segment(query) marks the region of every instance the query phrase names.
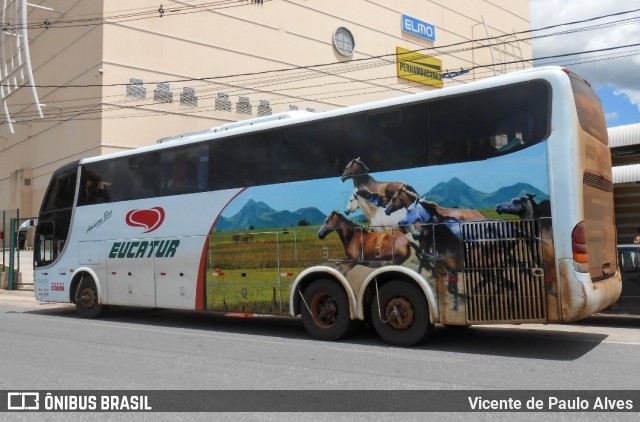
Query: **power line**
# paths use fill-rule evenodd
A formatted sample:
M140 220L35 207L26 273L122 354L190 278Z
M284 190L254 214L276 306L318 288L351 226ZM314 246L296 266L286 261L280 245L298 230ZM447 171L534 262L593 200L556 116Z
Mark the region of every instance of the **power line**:
M630 44L628 45L620 46L569 53L554 55L538 58L535 60L542 60L555 59L579 55L618 50L625 49L638 46L638 44ZM305 88L316 87L333 86L337 84L357 82L359 81L345 81L343 82L334 82L325 84L311 85L313 86L305 85ZM532 61L534 59L526 59L524 60L517 60L501 63L497 63L497 65L503 65L518 64ZM494 65L486 64L484 65L473 66L472 70L487 68ZM260 89L254 87L240 87L237 89L245 90L249 89L253 92ZM307 76L303 74L300 76L301 80L316 78L318 76ZM304 87L291 87L291 88L279 90L281 91L301 89ZM360 88L358 90L375 89L375 85L370 87ZM232 94L242 95L243 94L247 95L247 93L231 91ZM281 81L267 81L273 84L279 83ZM204 99L212 98L211 96L198 97ZM378 79L386 79L390 78L388 75ZM311 99L308 101L318 101L318 99ZM78 106L78 108L87 107L84 105ZM206 91L213 91L217 89L214 88ZM386 90L389 90L390 86L387 86ZM259 87L264 88L265 84ZM146 104L146 105L151 105L155 103ZM74 111L73 107L70 112ZM288 80L291 80L290 75ZM124 101L131 101L128 99ZM100 97L95 99L101 99ZM328 75L333 76L334 74Z
M173 16L197 13L205 11L214 11L232 8L256 5L256 1L242 0L221 0L202 4L189 5L188 3L181 7L170 7L164 8L162 5L158 8L142 8L140 12L118 14L120 15L88 17L80 19L58 20L46 20L42 22L22 24L16 22L11 24L9 19L5 21L4 30L12 31L18 29L43 29L47 30L73 28L99 25L123 23L147 19L161 19ZM140 10L138 9L127 9L130 10ZM263 0L269 2L273 0Z
M324 74L318 75L316 71L312 72L308 72L310 66L282 69L290 72L296 70L301 71L294 77L290 74L277 78L269 76L270 80L264 80L264 76L259 76L253 73L244 75L228 75L228 77L233 77L258 76L252 80L262 84L251 87L240 86L235 89L240 90L251 90L251 92L260 91L260 89L270 85L276 85L280 83L286 78L286 82L290 82L294 79L301 81L328 76L334 76L344 73L352 72L369 67L384 66L390 64L395 64L395 61L383 60L379 60L374 63L367 63L363 60L379 59L387 55L359 59L363 62L350 62L346 65L342 62L337 63L341 65L335 69L324 70ZM548 56L543 58L538 58L535 60L541 60L565 57L582 54L589 53L609 51L637 46L637 43L624 46L619 46L582 52L567 53L559 55ZM119 84L99 85L74 85L52 86L41 86L39 87L58 88L69 88L73 87L77 88L94 87L117 86L124 86L129 84ZM587 30L591 28L614 25L617 23L611 22L588 27L554 33L560 35ZM616 16L633 12L629 11L591 18L579 22L585 22L592 21L606 17ZM505 65L522 63L532 61L531 60L518 60L502 63L498 63L495 65ZM530 32L551 28L555 28L566 25L574 24L576 22L570 22L537 29ZM178 82L203 80L218 79L216 78L190 78L178 80ZM493 65L482 65L474 66L472 69L476 70L493 66ZM290 87L281 89L280 92L291 90L301 89L303 87ZM336 81L331 83L315 85L312 87L320 87L332 85L337 85ZM359 90L372 89L377 89L376 85L362 88ZM512 34L507 34L491 38L496 39L508 36L512 36ZM628 22L638 18L630 18L617 22ZM249 82L253 79L248 79L244 80L235 83ZM350 81L338 82L341 83L348 83L357 82L359 81ZM540 35L545 38L554 34ZM469 48L484 48L489 46L482 46ZM321 64L313 66L325 66L329 64ZM86 105L80 105L76 108L86 107ZM451 54L451 52L444 52L440 54ZM311 99L308 101L318 101L318 99ZM28 117L24 113L21 117ZM456 43L450 45L458 45L461 43ZM101 99L105 97L98 97L95 99ZM203 99L212 98L205 96ZM390 78L386 76L380 79ZM70 112L76 111L70 108ZM263 71L258 75L263 75ZM449 46L445 46L441 48L446 48ZM128 108L127 105L122 108ZM235 93L232 89L231 93Z
M535 59L536 60L544 60L555 59L602 52L608 52L640 46L640 43L611 47L606 48L547 56ZM109 109L100 111L94 110L93 113L100 112L106 112L124 109L132 109L146 107L159 104L157 102L153 102L132 106L113 107ZM532 62L534 59L524 59L500 63L496 63L496 65L508 65L526 63ZM78 105L75 110L72 108L65 111L65 113L74 114L77 109L82 109L88 106L93 108L102 103L97 103L86 105ZM339 98L335 96L330 97L314 98L307 98L306 101L313 101L317 102L331 98ZM483 65L478 65L472 68L474 70L488 68L495 64L485 64ZM313 87L333 86L337 83L329 83L312 86ZM353 88L361 91L367 89L375 89L380 87L373 86L362 88ZM210 99L216 97L210 96L200 96L201 99ZM388 91L395 88L390 86L386 86L383 90ZM623 56L617 56L612 58L625 57L629 55L627 51ZM341 95L340 97L359 95L363 94L352 94L350 95ZM390 79L389 75L378 79ZM16 117L30 117L24 114ZM183 110L192 110L192 108L187 108ZM341 89L340 92L345 92L345 89ZM294 89L301 89L301 87L295 87ZM131 101L130 99L126 99L125 102ZM59 118L61 115L53 116ZM599 61L606 59L597 59ZM352 82L343 82L347 84ZM162 111L153 111L156 113ZM278 100L282 100L281 96ZM256 88L249 88L254 90ZM243 95L241 93L236 95Z
M342 67L355 64L359 62L384 59L389 58L388 64L395 64L395 60L390 60L397 54L393 53L385 54L350 60L349 62L336 61L332 62L259 71L253 72L205 77L193 78L186 78L145 83L145 84L170 83L179 83L218 80L240 77L255 76L278 73L289 72L297 70L309 70L321 68L327 66L335 66ZM539 32L564 26L568 26L632 13L639 12L640 8L628 11L619 12L581 20L547 26L535 29L522 31L474 40L467 40L438 47L438 50L441 50L466 44L497 40L502 38L529 33ZM126 83L115 83L111 84L58 85L32 85L37 88L79 88L124 86L129 85ZM612 22L611 23L601 24L560 32L527 37L518 41L524 41L590 30L601 25L612 25L617 23ZM499 44L489 44L476 47L472 46L457 50L445 51L441 53L432 54L438 56L463 52L479 48L492 48ZM433 48L428 47L410 51L410 53L415 53L427 50L436 50ZM501 44L507 44L511 41L504 41ZM32 87L30 84L23 87ZM626 18L624 22L629 21Z
M191 115L205 113L215 111L214 106L202 107L195 111L190 107L174 110L167 111L159 110L151 110L147 108L154 104L143 104L131 106L113 107L106 112L113 111L132 110L139 109L142 113L107 116L79 118L76 116L95 114L104 112L106 110L95 110L96 104L88 105L89 108L78 112L69 112L69 114L64 116L49 116L44 119L45 122L60 122L74 118L74 120L105 120L159 116L166 115L181 115L185 111L189 111ZM324 92L318 95L330 95L309 100L312 101L321 101L331 99L349 97L357 95L362 95L361 93L353 94L346 94L347 90L342 89L331 92ZM595 61L610 60L629 56L631 54L622 54L618 56L586 60L575 64L581 64ZM566 57L570 55L578 55L584 53L582 52L577 52L559 55L557 57ZM600 49L583 52L588 54L601 51L609 51L612 49ZM366 93L371 94L389 91L389 89L381 88L380 90ZM32 121L43 121L43 119L20 120L20 122L24 123ZM478 69L491 67L493 65L479 65ZM512 64L516 61L497 63L498 65L505 64ZM530 62L534 59L525 59L518 62ZM548 56L543 59L552 58L556 56ZM634 46L640 46L640 44L634 44ZM369 88L374 89L377 87L370 87ZM605 56L611 56L610 53Z

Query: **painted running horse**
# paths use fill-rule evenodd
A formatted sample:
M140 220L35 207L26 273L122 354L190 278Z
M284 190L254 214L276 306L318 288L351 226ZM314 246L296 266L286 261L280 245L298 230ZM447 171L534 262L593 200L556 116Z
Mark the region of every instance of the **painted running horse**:
M379 266L385 261L397 265L404 263L411 255L412 248L417 248L400 230L391 230L379 232L374 232L351 221L338 211L332 211L317 232L318 238L323 239L332 231L336 231L343 245L346 255L349 260L347 270L358 264L370 266Z

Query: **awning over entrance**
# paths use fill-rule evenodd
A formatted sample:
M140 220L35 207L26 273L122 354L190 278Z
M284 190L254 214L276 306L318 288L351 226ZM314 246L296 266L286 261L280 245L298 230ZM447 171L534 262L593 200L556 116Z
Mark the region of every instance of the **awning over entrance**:
M632 164L634 165L614 166L613 169L613 184L626 183L636 183L640 182L640 164Z

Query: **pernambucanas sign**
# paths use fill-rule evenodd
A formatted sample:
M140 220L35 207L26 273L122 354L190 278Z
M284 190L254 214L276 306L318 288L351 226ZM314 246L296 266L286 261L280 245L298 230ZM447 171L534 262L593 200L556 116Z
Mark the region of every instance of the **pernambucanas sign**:
M397 76L400 78L424 84L432 87L439 88L443 88L442 67L442 61L438 59L408 50L400 47L396 47L397 63Z

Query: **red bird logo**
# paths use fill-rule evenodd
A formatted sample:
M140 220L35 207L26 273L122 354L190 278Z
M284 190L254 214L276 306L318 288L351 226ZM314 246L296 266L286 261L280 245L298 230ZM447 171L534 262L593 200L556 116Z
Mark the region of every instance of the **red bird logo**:
M150 209L136 210L129 211L126 216L126 222L129 226L136 227L142 227L146 230L142 233L148 233L154 231L163 223L165 216L165 212L163 208L159 207L155 207Z

